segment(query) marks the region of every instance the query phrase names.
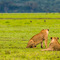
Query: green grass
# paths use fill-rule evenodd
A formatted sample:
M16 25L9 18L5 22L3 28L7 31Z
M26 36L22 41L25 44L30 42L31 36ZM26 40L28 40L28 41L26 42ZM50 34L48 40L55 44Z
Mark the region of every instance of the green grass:
M60 51L41 51L42 47L41 49L40 44L36 46L38 47L34 49L35 48L26 48L28 42L31 37L38 33L43 29L49 29L48 42L48 47L50 42L50 38L51 36L54 37L60 37L60 19L20 19L21 20L14 19L16 20L12 19L11 20L9 19L5 20L7 19L0 19L0 60L60 60ZM30 14L27 13L27 18L30 17L31 18L35 17L33 18L39 18L40 15L42 17L40 18L44 18L46 15L47 18L51 17L50 18L54 17L55 18L59 18L60 17L59 13L57 13L53 14L53 13L45 15L47 14L46 13L42 13L38 14L40 13L36 14L37 13L33 14L34 13ZM17 14L19 15L15 14L6 14L8 15L4 14L0 14L0 18L23 18L21 17L25 18L26 14L22 15L24 14ZM45 47L45 43L43 46L43 50ZM46 20L46 22L43 21ZM60 40L59 41L60 43Z
M10 14L6 13L0 13L0 18L60 18L60 13L8 13Z

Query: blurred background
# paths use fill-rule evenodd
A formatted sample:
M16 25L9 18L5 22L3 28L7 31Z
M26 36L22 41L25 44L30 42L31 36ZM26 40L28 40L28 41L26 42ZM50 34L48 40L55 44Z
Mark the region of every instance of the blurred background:
M50 12L48 13L54 12L58 12L59 14L60 10L60 0L0 0L0 13L40 13L38 12L43 13L45 13Z

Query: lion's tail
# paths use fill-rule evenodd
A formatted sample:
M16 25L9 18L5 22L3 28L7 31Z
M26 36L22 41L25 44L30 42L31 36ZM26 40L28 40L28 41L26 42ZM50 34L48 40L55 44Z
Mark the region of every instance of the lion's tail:
M27 48L29 48L28 44L26 47Z
M52 48L49 48L45 49L40 50L42 51L53 51L53 49Z

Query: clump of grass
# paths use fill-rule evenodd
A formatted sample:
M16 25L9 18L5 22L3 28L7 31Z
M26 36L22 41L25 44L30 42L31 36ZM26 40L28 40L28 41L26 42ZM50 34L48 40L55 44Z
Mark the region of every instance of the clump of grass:
M26 24L31 24L29 22L25 22L27 23L23 23Z
M33 22L31 21L30 21L31 23Z
M11 51L7 50L5 50L5 54L11 54Z
M11 23L8 21L4 22L7 23Z
M46 22L46 20L43 21Z

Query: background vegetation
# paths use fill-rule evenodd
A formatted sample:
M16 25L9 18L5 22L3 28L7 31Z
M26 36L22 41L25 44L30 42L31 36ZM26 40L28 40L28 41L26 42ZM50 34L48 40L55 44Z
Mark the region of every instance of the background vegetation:
M60 12L60 0L0 0L0 13L31 13L44 12L42 13L46 12L44 13L49 12Z

